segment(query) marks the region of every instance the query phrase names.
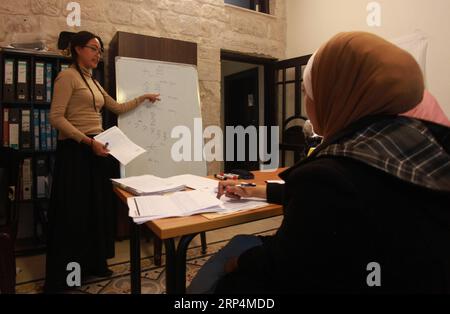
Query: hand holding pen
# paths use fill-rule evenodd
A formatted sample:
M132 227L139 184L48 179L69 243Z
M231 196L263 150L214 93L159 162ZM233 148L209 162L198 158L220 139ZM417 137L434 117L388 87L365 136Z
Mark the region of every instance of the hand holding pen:
M103 157L107 157L109 153L108 147L109 145L109 143L104 144L99 142L94 139L90 139L90 144L91 148L95 155Z
M218 189L217 198L219 198L225 194L228 198L238 199L252 197L266 198L266 185L257 185L253 183L247 183L236 181L230 180L225 181L220 181L218 184Z

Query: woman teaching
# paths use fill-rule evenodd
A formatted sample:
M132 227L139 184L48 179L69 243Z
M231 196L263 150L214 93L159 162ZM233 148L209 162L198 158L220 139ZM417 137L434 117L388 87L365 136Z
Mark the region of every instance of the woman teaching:
M74 35L70 44L72 64L67 70L60 72L55 81L50 113L50 122L59 132L48 220L48 240L47 247L45 292L58 292L67 289L66 277L69 273L66 266L73 261L79 264L82 278L89 276L110 276L113 272L107 268L107 259L114 256L114 225L115 215L112 205L113 196L110 179L114 170L115 162L105 146L92 138L102 132L102 108L105 107L118 115L134 109L147 100L153 103L159 99L159 94L145 94L120 105L111 97L106 92L92 76L92 70L96 68L103 52L103 43L99 37L89 32L81 31Z

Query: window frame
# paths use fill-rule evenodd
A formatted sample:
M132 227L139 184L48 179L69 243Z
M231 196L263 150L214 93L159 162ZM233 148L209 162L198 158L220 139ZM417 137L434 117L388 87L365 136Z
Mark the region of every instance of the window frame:
M249 7L238 5L239 4L230 3L226 0L223 2L227 5L233 6L248 10L254 11L259 13L268 14L270 15L270 1L268 0L249 0ZM259 5L259 10L257 10L257 5Z

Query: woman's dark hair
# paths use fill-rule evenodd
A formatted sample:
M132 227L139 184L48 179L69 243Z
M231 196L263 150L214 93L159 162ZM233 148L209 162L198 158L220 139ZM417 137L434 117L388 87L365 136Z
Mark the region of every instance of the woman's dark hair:
M75 48L78 47L85 47L89 41L93 39L97 39L99 41L101 49L103 49L104 48L103 43L100 37L90 32L86 31L80 31L72 36L70 43L70 50L71 54L72 62L76 63L78 55Z
M95 111L97 112L95 98L95 96L91 88L82 72L78 62L78 55L76 51L76 47L85 47L89 41L93 39L97 39L100 44L101 50L103 50L103 43L100 37L90 32L86 31L80 31L72 36L70 43L70 50L71 54L72 62L90 91L92 95L93 99L93 106ZM104 97L103 93L98 84L94 78L92 79L97 88Z

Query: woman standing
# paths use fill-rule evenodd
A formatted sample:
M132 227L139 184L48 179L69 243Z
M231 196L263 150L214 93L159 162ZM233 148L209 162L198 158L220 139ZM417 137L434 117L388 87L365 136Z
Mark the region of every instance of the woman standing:
M70 68L60 73L55 80L53 96L50 113L50 122L59 132L53 183L48 217L49 221L47 251L45 292L55 292L67 289L66 277L69 273L66 268L70 262L77 262L81 268L81 276L110 276L113 272L107 268L107 258L114 257L114 224L115 214L112 208L112 187L110 181L114 168L114 160L108 153L107 148L92 138L103 131L101 111L104 106L116 114L121 114L136 108L146 100L153 102L159 100L159 94L145 94L121 105L110 97L92 76L92 69L96 68L103 52L103 43L99 37L89 32L83 31L74 35L71 41L70 48L73 63Z

